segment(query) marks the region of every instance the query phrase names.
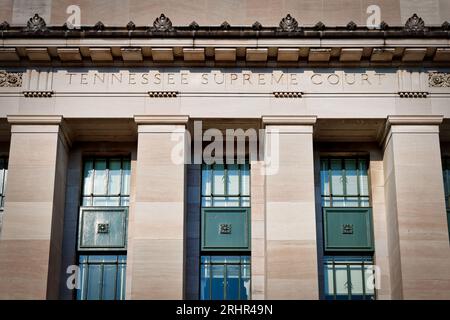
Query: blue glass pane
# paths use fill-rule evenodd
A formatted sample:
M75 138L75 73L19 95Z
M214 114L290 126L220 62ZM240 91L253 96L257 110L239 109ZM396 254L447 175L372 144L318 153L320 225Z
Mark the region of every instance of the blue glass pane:
M116 289L116 283L117 265L113 264L109 265L104 265L103 268L103 277L102 298L104 300L114 300L116 295L115 293Z
M86 299L89 300L98 300L101 298L102 274L102 267L103 266L95 264L97 265L89 265L88 269L87 282L87 290Z
M238 265L227 265L227 269L226 290L226 299L229 300L238 300L239 298L240 284L240 279L239 281L240 275L240 266Z
M212 280L211 287L211 298L214 300L224 300L224 269L224 265L212 265L211 268L211 276Z

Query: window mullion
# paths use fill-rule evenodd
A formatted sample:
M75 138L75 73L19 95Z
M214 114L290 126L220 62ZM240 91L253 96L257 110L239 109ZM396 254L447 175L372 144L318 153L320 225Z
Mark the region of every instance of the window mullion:
M328 169L329 185L330 204L330 207L333 207L333 196L332 179L331 161L331 160L329 157L327 160L328 165Z
M346 206L347 198L347 185L346 170L345 159L341 159L341 171L342 179L341 177L343 184L343 196L344 206Z
M363 296L363 300L366 300L366 292L365 275L365 262L363 259L361 267L362 273L362 282Z
M351 278L350 265L352 264L347 263L346 266L347 276L347 280L348 296L349 300L352 300L352 291L351 289L352 285Z

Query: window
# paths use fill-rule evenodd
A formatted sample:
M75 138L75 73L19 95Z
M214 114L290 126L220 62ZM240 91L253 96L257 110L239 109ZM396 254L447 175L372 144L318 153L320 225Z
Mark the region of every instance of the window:
M205 300L250 300L250 168L248 164L215 164L202 166L202 213L201 224L200 299Z
M361 158L343 158L334 157L320 159L321 197L323 219L324 263L324 287L325 299L344 300L357 299L355 300L375 299L375 293L373 285L369 285L368 281L373 274L373 257L374 247L372 213L370 202L368 171L368 160Z
M96 159L87 159L84 163L83 189L82 204L84 206L128 206L129 202L130 170L130 159L114 158L109 159L101 158Z
M125 281L126 259L126 255L82 255L79 257L80 271L81 287L78 293L78 300L122 300L125 296Z
M358 158L327 158L321 160L321 194L323 207L369 207L369 196L367 168L367 160Z
M126 251L130 178L130 158L112 157L110 158L86 158L83 165L83 181L79 221L78 252L80 268L81 286L77 293L77 299L84 300L115 300L124 299L125 292Z
M204 165L202 169L202 207L250 207L250 179L249 164L233 164L229 165L221 164L215 164L213 165Z
M4 206L5 190L7 178L8 166L8 159L5 157L0 157L0 231L1 233L2 226L3 210Z
M250 256L203 256L201 259L201 300L248 300L250 297Z
M444 158L442 162L443 168L444 187L445 197L447 216L448 225L449 233L449 237L450 235L450 158Z
M374 274L372 257L332 257L325 259L325 268L324 272L325 282L325 297L329 300L374 300L375 296L373 276Z
M5 191L6 184L7 180L8 164L8 159L4 157L0 157L0 210L3 210L4 205Z

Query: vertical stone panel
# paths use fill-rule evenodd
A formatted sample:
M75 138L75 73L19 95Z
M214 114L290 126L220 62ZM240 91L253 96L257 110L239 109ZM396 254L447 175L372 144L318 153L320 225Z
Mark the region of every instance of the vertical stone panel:
M5 216L0 244L0 298L7 299L58 299L60 273L63 230L65 190L68 148L66 139L60 127L62 116L14 116L7 119L11 124L11 141L8 178L5 205Z
M250 183L251 187L251 274L252 300L263 300L266 296L266 229L265 206L265 180L263 163L259 161L253 161L250 163L251 173L251 179Z
M266 168L266 283L266 299L318 299L318 288L316 226L313 156L313 127L316 117L263 117L263 122L266 126L265 157L265 163L278 164L278 170L271 172L271 168Z
M450 254L444 195L439 138L439 125L442 121L442 117L436 116L392 116L388 118L389 131L386 138L384 156L386 208L388 232L388 242L391 270L391 285L394 299L450 299L450 293L447 289L450 285Z
M184 157L186 137L185 128L187 117L162 117L140 116L135 118L138 125L138 139L134 203L130 205L129 236L129 249L128 260L132 267L127 273L127 299L184 299L185 229L185 170ZM174 163L172 156L175 149L179 151L181 163Z

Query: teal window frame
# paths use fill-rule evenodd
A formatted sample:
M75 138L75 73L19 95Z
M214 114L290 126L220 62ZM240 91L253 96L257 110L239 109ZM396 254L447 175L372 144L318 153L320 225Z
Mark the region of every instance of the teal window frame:
M78 250L81 251L127 251L127 237L128 215L128 207L81 207L79 215L78 232ZM85 236L84 228L85 224L84 223L85 212L97 212L95 211L104 213L105 212L112 213L116 212L120 213L124 215L123 222L121 228L121 232L123 232L123 241L122 245L117 246L111 245L106 246L84 245L84 234ZM109 230L109 233L116 231L114 230Z
M201 170L202 174L201 189L201 199L202 207L250 207L251 198L250 185L250 163L238 164L239 163L231 164L225 164L203 164ZM238 174L238 193L230 193L229 186L230 176L229 172L232 170L237 170ZM223 193L216 193L217 188L214 181L215 172L222 169L224 173L222 180L223 180ZM243 173L248 173L248 192L243 191ZM206 192L205 171L208 171L211 183L209 192ZM233 202L237 202L237 205L229 204ZM236 166L238 169L231 169ZM207 205L209 200L210 205Z
M130 157L86 157L83 162L83 170L82 189L81 206L105 206L109 207L118 206L128 206L130 197L131 162ZM113 171L114 173L120 172L119 193L114 193L110 192ZM101 171L104 177L103 186L104 192L100 193L95 193L95 188L98 182L96 178L100 173ZM100 170L96 168L96 164L102 162L104 161L106 165L105 168ZM120 169L112 169L111 164L120 160ZM91 170L91 175L87 177L88 170ZM92 167L88 167L88 163L92 162ZM97 201L103 201L107 204L102 204ZM86 184L87 179L89 179L89 185Z
M201 251L220 251L225 252L234 251L232 252L251 251L251 241L250 237L251 231L251 217L250 208L226 207L208 207L202 208L201 221ZM244 228L247 232L244 235L245 246L213 246L208 244L207 233L208 233L207 216L208 214L212 214L223 213L225 217L229 213L237 213L241 212L244 216L245 214L244 221L245 223ZM220 232L214 226L214 231ZM229 235L229 236L233 236L233 233Z
M125 300L126 270L126 255L89 255L80 255L79 260L80 272L79 274L81 287L77 292L77 300ZM111 281L111 275L115 279ZM110 277L105 281L106 276ZM104 285L107 281L108 285Z
M346 252L374 252L374 235L373 226L372 209L363 207L362 208L354 207L351 208L323 208L323 209L324 249L327 252L332 252L330 251L339 252L343 251ZM331 227L328 221L328 216L334 214L340 215L344 215L350 213L358 213L358 212L365 216L366 227L366 231L367 243L364 245L356 246L340 246L329 244L330 240L328 234L332 231L328 229ZM343 232L340 229L339 232Z
M203 255L201 258L200 275L201 273L200 286L200 299L203 300L251 300L251 258L249 255L239 256L233 256ZM229 291L231 279L228 271L232 268L236 269L237 266L239 272L237 290L234 294L230 296ZM222 274L222 278L215 278L221 283L222 289L219 285L219 291L214 291L214 269L219 269ZM248 290L247 294L243 296L243 289ZM246 283L248 287L245 289L245 281L248 281ZM244 275L247 271L248 275Z
M372 257L363 256L359 257L353 256L349 257L341 256L329 256L324 258L324 283L325 287L324 292L326 300L376 300L376 292L375 287L372 293L367 286L367 278L374 275L366 272L366 267L374 265ZM357 281L361 280L361 285L362 293L354 294L353 290L352 275L352 271L357 273L361 272L361 278ZM339 286L337 278L337 271L345 271L346 276L344 286L347 291L345 294L338 294L338 288ZM329 271L331 267L332 279L328 279Z
M363 157L321 157L320 162L320 175L321 197L321 203L323 207L370 207L370 183L368 171L369 160ZM357 194L348 194L347 173L350 170L346 166L347 161L355 161L356 163L355 167L357 188ZM332 163L338 161L340 162L340 178L342 182L343 193L334 193L332 167ZM367 192L363 192L364 188L362 181L365 177L367 184L365 187ZM328 188L325 188L325 179L328 183ZM363 167L362 164L366 164Z

